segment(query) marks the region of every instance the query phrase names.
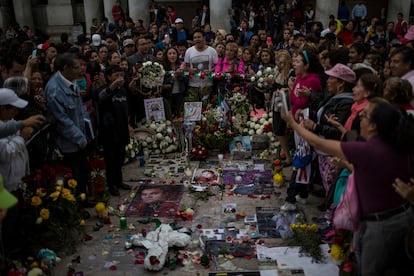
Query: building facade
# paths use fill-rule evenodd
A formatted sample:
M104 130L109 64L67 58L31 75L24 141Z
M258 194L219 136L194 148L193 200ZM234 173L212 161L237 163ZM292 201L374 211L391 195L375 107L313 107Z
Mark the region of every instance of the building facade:
M100 20L104 17L108 17L109 21L113 21L111 10L116 0L0 0L0 24L4 31L11 22L18 22L20 26L26 25L34 29L40 30L50 35L52 39L58 37L62 32L66 32L72 35L72 39L80 33L88 31L93 18ZM191 0L171 1L166 0L155 2L159 4L171 5L176 8L178 17L183 17L186 27L191 27L191 20L194 16L197 8L201 8L203 3L209 3L212 29L222 28L229 31L230 27L228 13L232 6L232 0ZM368 15L368 19L374 16L379 17L381 13L381 9L385 9L387 21L395 21L397 12L403 11L406 20L408 20L410 9L414 3L414 0L394 0L390 1L384 0L367 0L363 2L367 5ZM135 20L140 19L144 20L144 26L148 26L150 0L122 0L122 7L131 18ZM336 15L340 1L330 0L312 0L310 1L303 1L305 5L307 2L314 4L315 14L315 20L320 21L326 26L330 14ZM346 0L347 5L351 10L354 4L361 1L353 0Z

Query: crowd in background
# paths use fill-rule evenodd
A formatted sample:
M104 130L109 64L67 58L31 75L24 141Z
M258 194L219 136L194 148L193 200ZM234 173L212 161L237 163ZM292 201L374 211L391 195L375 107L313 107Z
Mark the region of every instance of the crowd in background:
M298 121L303 109L309 109L309 117L301 120L301 125L318 136L339 141L358 141L367 139L365 123L367 107L373 98L381 97L392 105L386 108L398 110L402 114L414 114L413 88L414 82L414 19L404 20L404 13L397 13L395 21L386 22L383 14L368 19L365 5L361 1L350 10L342 0L337 15L330 15L328 26L314 20L314 6L296 0L282 1L271 1L236 2L228 13L230 32L226 32L224 27L212 31L208 4L204 4L197 11L191 22L184 22L179 11L172 6L151 2L149 7L150 21L148 26L143 26L143 20L126 16L118 0L112 10L113 18L93 19L88 35L79 35L72 45L67 34L62 32L59 43L48 42L43 34L36 33L28 26L11 25L2 35L1 48L1 85L15 91L19 97L27 101L28 105L12 118L0 120L24 120L35 114L44 115L53 128L54 140L62 153L64 163L72 169L82 192L86 192L87 165L86 160L92 149L102 149L107 165L107 177L109 192L114 196L119 195L118 189L130 189L122 180L122 167L129 134L145 118L144 99L163 96L168 119L182 117L184 100L195 100L210 103L217 92L217 80L201 77L203 73L228 74L242 78L252 106L274 112L274 130L286 157L285 164L290 165L293 160L289 138L286 134L288 126L282 119L280 112L271 102L282 89L288 93L293 116ZM339 175L344 168L354 170L352 163L333 158L334 154L317 151L312 182L322 181L326 203L321 208L329 206L331 192ZM395 177L403 178L402 186L411 187L408 177L412 177L413 165L409 163L406 174L397 169L390 172L392 179L375 200L384 204L365 205L365 215L395 208L404 203L391 186ZM161 89L147 89L140 84L140 69L145 61L156 61L175 74L167 74ZM41 135L29 146L28 158L19 165L34 168L52 158L46 152L47 137ZM260 70L268 67L273 69L273 77L266 80L269 88L262 89L247 81ZM296 199L301 200L308 196L308 190L293 189L284 206L287 211L295 209ZM87 134L83 118L89 118L96 140ZM182 72L188 72L185 78L173 77ZM398 129L380 130L397 134ZM383 271L380 265L369 271ZM408 228L406 221L397 227ZM395 194L390 201L390 193ZM360 199L369 202L373 199ZM362 196L370 194L365 191ZM385 156L383 162L388 163Z

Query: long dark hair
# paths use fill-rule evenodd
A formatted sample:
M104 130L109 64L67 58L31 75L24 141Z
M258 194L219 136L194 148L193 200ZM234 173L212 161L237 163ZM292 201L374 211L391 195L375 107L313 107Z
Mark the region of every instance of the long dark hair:
M369 100L369 102L374 105L369 119L371 123L375 124L379 136L390 145L399 152L404 153L408 153L412 158L414 155L414 121L413 117L408 115L395 107L383 98L375 97Z

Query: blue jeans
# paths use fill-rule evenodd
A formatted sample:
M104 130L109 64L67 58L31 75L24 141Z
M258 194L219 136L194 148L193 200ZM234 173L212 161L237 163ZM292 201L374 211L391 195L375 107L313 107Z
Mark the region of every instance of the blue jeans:
M413 269L406 255L404 245L404 239L409 227L414 224L414 212L412 206L410 208L385 220L379 221L371 221L363 220L361 223L360 229L364 229L360 237L360 275L367 276L376 276L383 275L388 268L397 269L401 274L398 275L412 275ZM356 254L358 259L359 256L358 251ZM359 246L357 245L357 251Z

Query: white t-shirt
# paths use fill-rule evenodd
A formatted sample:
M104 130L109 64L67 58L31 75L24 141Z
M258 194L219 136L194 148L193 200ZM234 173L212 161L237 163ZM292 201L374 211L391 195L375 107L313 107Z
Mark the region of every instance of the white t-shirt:
M210 71L214 71L214 67L218 60L218 56L216 50L209 46L203 51L199 51L193 46L186 50L184 61L185 63L189 64L190 68L196 70L196 72L205 72L206 74ZM195 76L189 79L189 87L199 87L211 85L213 84L213 80L207 76L203 79Z

